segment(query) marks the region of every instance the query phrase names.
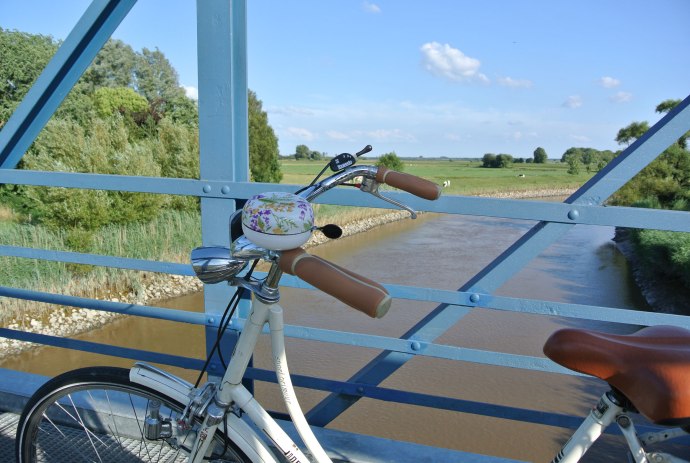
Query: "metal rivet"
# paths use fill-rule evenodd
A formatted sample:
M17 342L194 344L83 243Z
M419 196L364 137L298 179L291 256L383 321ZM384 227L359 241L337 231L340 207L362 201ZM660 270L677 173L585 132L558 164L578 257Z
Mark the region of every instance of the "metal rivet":
M579 216L579 211L575 209L568 211L568 218L572 220L576 220Z
M215 319L212 317L210 318L208 318L208 322L209 324L213 324L215 323Z
M421 349L421 344L417 341L413 341L410 346L413 351L417 351Z
M205 185L203 188L203 192L206 193L210 193L212 189L211 185Z
M221 188L221 193L226 195L230 193L230 187L226 185Z
M362 394L364 393L364 387L361 386L357 388L357 393Z
M474 303L477 303L480 299L480 295L475 293L470 296L470 301Z

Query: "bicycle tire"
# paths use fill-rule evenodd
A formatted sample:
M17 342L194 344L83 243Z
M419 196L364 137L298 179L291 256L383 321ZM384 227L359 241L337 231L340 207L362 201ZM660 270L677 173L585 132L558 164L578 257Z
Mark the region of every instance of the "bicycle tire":
M187 461L189 448L194 442L199 419L188 430L182 431L175 423L186 406L152 389L129 381L129 369L109 367L89 367L67 372L50 380L37 390L25 407L18 424L16 442L17 463L69 462L178 462ZM161 401L160 417L172 419L173 437L166 439L148 440L143 437L143 422L146 417L151 400ZM205 461L250 463L250 459L218 430L211 445L214 453Z

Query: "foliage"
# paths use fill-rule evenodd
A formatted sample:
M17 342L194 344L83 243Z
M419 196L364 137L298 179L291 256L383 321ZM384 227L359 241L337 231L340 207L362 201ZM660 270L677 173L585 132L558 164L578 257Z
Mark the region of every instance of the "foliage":
M199 150L197 103L186 97L184 89L179 85L177 73L161 51L145 49L136 53L130 46L119 40L109 40L99 53L19 164L19 168L52 171L193 178L199 177ZM21 211L31 222L42 223L53 229L68 228L73 247L86 246L93 231L109 223L118 224L151 220L164 209L197 210L198 198L72 189L5 185L0 188L0 202ZM51 38L0 29L0 127L6 120L55 52L58 44ZM281 181L277 139L254 92L249 92L249 152L252 177L258 181Z
M597 172L607 165L611 160L619 154L608 150L601 151L591 148L571 147L563 154L560 161L567 163L572 168L573 165L578 164L578 170L580 165L584 165L586 172Z
M580 166L581 164L579 158L578 158L574 156L571 156L567 158L568 170L568 174L573 175L578 175L580 172Z
M324 158L324 155L320 152L309 149L307 145L301 144L296 147L294 157L298 160L303 160L307 159L312 160L320 160Z
M690 212L690 152L686 148L687 133L662 153L636 175L612 197L612 204L652 208L681 210ZM690 233L685 233L651 230L633 229L631 235L636 251L644 263L645 270L663 275L667 279L676 280L690 289ZM633 122L619 131L616 140L620 143L628 144L648 131L648 122ZM656 107L656 112L668 112L680 102L680 100L666 100Z
M267 113L262 108L262 103L253 91L249 91L249 99L248 103L249 109L249 157L251 177L254 181L278 183L283 178L278 160L279 155L278 144L278 140L271 126L269 125Z
M482 167L495 168L503 168L510 167L513 162L513 157L508 154L501 154L495 155L491 153L486 153L482 159Z
M641 122L633 122L624 128L620 129L615 139L619 144L624 144L628 145L643 135L649 129L649 125L647 121Z
M126 87L102 87L95 90L93 94L94 105L96 112L100 117L105 118L114 114L131 115L134 113L146 111L149 105L148 100L144 97L137 93L132 88Z
M121 117L116 116L105 120L94 120L88 132L73 121L54 119L49 122L23 160L23 167L33 170L156 176L160 175L160 167L153 159L152 152L129 142L127 130ZM162 197L158 195L146 195L135 193L28 186L24 188L27 210L39 221L54 229L64 228L94 230L110 223L125 223L149 220L157 215L163 203Z
M548 157L546 152L543 147L540 147L536 148L533 154L534 163L542 163L542 164L546 162Z
M18 104L28 91L30 87L40 74L57 49L51 37L1 29L0 29L0 128L5 124Z
M664 101L658 105L654 110L658 113L666 113L670 111L683 101L682 100L676 99L670 99ZM686 149L688 148L687 143L687 139L690 138L690 131L689 131L679 138L678 143L681 148Z
M395 152L391 152L380 156L378 159L377 164L379 166L384 166L390 169L400 172L404 170L404 165L402 161Z
M683 149L676 143L665 151L656 159L643 169L616 193L612 198L612 203L616 205L629 205L650 198L655 198L662 208L669 208L675 201L683 199L690 200L690 152Z
M633 234L633 239L646 268L662 274L667 279L675 279L690 289L690 233L685 233L656 230L636 230Z

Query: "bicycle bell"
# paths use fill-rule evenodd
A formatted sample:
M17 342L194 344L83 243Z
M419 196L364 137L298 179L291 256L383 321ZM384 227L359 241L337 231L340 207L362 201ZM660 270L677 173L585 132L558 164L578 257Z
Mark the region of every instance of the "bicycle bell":
M314 214L310 203L295 194L282 192L268 192L251 197L244 206L242 212L242 229L246 237L257 245L270 250L284 250L297 248L306 242L311 235L314 225Z

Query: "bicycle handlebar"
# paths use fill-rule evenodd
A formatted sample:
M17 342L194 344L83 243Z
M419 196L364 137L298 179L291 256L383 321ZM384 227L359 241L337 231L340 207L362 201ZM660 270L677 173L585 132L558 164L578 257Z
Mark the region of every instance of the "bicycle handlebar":
M405 191L427 200L435 200L439 198L441 194L441 190L440 186L430 181L413 175L400 172L389 169L384 166L379 166L375 178L377 182L386 184Z
M279 263L280 269L284 272L298 277L322 291L338 299L348 305L374 318L380 318L384 316L390 307L392 300L385 288L378 283L316 256L308 254L301 247L287 251L283 251Z

